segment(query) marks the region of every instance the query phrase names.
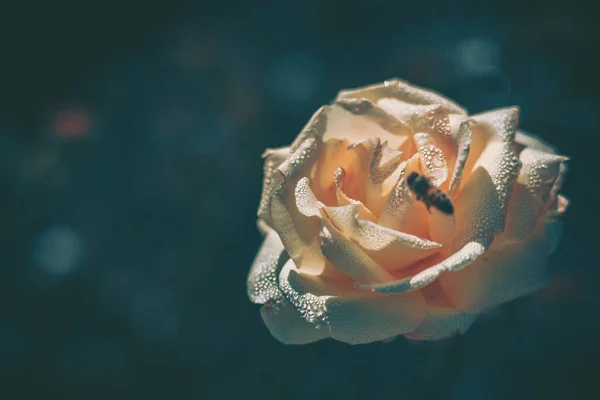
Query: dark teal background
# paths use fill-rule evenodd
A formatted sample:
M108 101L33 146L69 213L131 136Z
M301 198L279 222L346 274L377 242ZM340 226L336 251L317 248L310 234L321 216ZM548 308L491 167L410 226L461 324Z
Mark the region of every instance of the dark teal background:
M1 2L0 20L0 399L365 399L585 399L600 398L600 312L598 251L600 87L598 9L590 2L537 1L509 2L307 0L299 1L146 2L109 0L101 2ZM246 297L245 278L261 239L254 223L261 185L263 149L289 144L316 108L332 100L338 90L382 81L395 76L448 95L473 113L508 105L521 106L521 127L546 139L572 158L564 194L572 200L561 243L551 261L553 279L546 289L484 314L462 338L433 343L410 343L401 338L390 344L353 346L328 340L303 347L282 346L268 334L256 307Z

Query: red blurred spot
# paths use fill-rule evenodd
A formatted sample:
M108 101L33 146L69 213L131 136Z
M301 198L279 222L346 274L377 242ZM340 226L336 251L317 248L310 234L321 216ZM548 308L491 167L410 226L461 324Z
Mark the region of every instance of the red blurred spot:
M91 119L89 114L86 110L80 109L71 109L69 110L65 110L58 113L54 120L53 130L58 137L62 139L70 139L85 136L89 131L91 124Z

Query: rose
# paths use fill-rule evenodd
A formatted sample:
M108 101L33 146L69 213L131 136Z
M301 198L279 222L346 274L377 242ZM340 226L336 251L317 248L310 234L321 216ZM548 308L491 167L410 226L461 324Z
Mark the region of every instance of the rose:
M265 151L263 192L258 212L259 227L265 238L248 276L247 287L250 300L263 305L261 315L272 335L286 344L302 344L329 337L352 344L379 341L402 335L411 339L434 340L465 332L480 312L538 289L547 281L546 263L561 234L560 216L565 212L569 200L558 194L565 174L567 158L556 154L554 149L539 139L516 130L519 110L514 107L468 116L466 111L446 98L396 79L376 85L340 92L333 104L319 108L291 146ZM448 215L431 206L430 212L408 187L406 176L416 171L449 196L455 213Z

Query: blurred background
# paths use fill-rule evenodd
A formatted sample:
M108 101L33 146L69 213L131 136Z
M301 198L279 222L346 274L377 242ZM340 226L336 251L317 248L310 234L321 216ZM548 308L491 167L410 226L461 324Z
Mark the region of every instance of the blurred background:
M399 398L412 399L599 398L600 346L600 298L594 284L600 277L596 252L598 233L598 180L591 174L599 153L600 93L597 11L591 2L542 1L506 2L309 0L297 1L187 1L19 2L6 0L0 8L0 399L251 399ZM546 289L503 306L481 317L464 337L448 341L416 344L400 339L390 343L354 347L329 340L302 347L283 346L269 335L255 306L246 298L245 277L261 241L255 221L261 185L263 149L289 144L317 107L332 100L339 89L379 82L395 76L441 92L474 112L512 104L521 106L521 127L543 137L573 159L564 192L572 201L562 240L551 262L553 279Z

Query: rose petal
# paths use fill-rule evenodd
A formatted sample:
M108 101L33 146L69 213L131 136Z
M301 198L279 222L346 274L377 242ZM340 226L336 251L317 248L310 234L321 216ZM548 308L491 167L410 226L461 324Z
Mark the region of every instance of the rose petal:
M520 240L527 236L533 229L541 215L545 212L547 205L553 201L551 197L555 184L561 172L561 167L568 158L534 150L526 147L519 155L522 165L517 181L512 193L513 201L510 202L506 219L505 238L509 240Z
M299 345L313 342L330 337L326 330L320 330L299 316L294 307L286 299L282 298L276 302L266 305L261 308L261 315L265 324L271 333L276 339L285 344Z
M250 299L253 303L263 304L268 301L282 297L278 287L277 278L280 270L283 265L289 258L280 239L278 234L270 228L256 256L249 273L247 280L247 292Z
M390 115L383 109L369 100L361 99L363 100L351 99L339 99L341 100L336 100L334 104L341 107L355 115L361 115L369 117L385 130L396 135L405 135L410 134L407 126Z
M517 127L519 119L519 107L508 107L489 111L471 116L477 123L477 127L483 130L483 133L490 139L501 139L508 142L514 142Z
M510 143L515 159L517 155L515 148L514 139L519 117L519 109L516 107L510 107L495 110L473 116L470 119L475 122L469 124L472 138L469 151L469 155L463 169L464 181L475 170L477 163L481 164L480 160L483 153L491 143ZM489 158L489 151L487 155Z
M460 334L464 334L476 319L477 315L473 313L467 313L459 312L446 308L436 308L432 309L428 309L427 314L423 322L417 330L404 335L407 339L414 340L438 340L451 337Z
M391 98L382 98L377 103L381 108L405 125L414 133L421 132L430 134L434 136L439 140L449 139L451 127L448 111L442 106L437 104L431 105L417 105Z
M374 221L377 219L372 213L361 201L353 199L347 196L344 190L344 182L346 177L346 173L343 167L339 167L334 174L334 180L336 187L336 197L339 205L341 206L353 204L357 205L359 210L359 218Z
M503 232L504 228L508 197L519 167L518 160L510 158L506 161L501 160L505 155L504 151L510 148L510 144L505 143L491 145L484 155L489 154L489 158L476 168L453 201L455 216L457 223L457 232L454 243L454 248L457 248L476 237L492 237Z
M360 142L354 143L348 148L352 151L356 153L356 159L360 161L360 165L365 165L367 169L358 167L360 171L356 173L358 179L365 183L361 198L365 205L373 214L378 215L384 206L388 193L391 189L391 184L386 185L386 181L389 177L391 181L395 181L401 173L400 167L401 161L401 153L388 147L387 143L382 144L379 138L375 137L370 137ZM392 176L396 171L396 177Z
M336 98L337 100L348 99L365 99L374 103L383 98L390 98L399 100L409 104L426 105L436 104L442 106L446 111L451 113L466 114L465 110L450 100L432 91L421 88L410 84L404 81L395 78L386 81L382 83L354 89L340 91Z
M320 208L323 206L321 202L318 201L310 187L310 182L308 178L304 177L298 181L295 190L295 195L296 205L299 212L305 216L310 217L320 217L321 215Z
M289 148L291 153L296 152L301 145L308 139L313 139L322 140L328 124L328 116L331 111L330 106L323 106L316 111Z
M409 188L406 183L406 178L405 167L400 167L402 170L401 175L392 190L383 208L378 221L380 225L396 230L402 230L411 208L412 202Z
M309 184L309 179L305 177L300 180L296 188L296 204L300 213L308 217L319 217L319 230L321 239L321 248L324 255L338 270L360 281L373 282L384 282L392 279L392 276L366 254L354 243L349 240L326 218L320 218L322 215L326 215L322 210L328 209L322 203L317 200L312 191ZM358 207L355 205L350 205L353 212L358 212Z
M461 185L461 190L454 196L455 212L457 224L457 234L454 247L458 248L475 238L494 236L503 232L509 197L515 180L521 167L521 163L516 154L512 140L518 116L518 108L509 108L482 114L473 117L477 124L473 125L473 139L470 154L465 167L465 171L472 171Z
M434 186L438 187L445 182L448 176L448 168L445 156L441 149L436 144L431 135L422 132L420 133L416 133L413 137L417 147L417 151L420 155L421 169L426 177L429 178Z
M366 113L354 113L348 110L342 102L342 104L334 103L331 108L328 114L327 125L323 139L325 141L331 139L338 139L347 140L351 143L359 142L365 139L365 135L377 137L383 141L387 141L392 148L399 149L406 142L410 139L410 131L405 128L401 128L397 121L390 117L390 121L397 125L397 128L391 129L389 124L381 124L381 121L372 117L372 112ZM371 110L377 109L373 104ZM382 115L386 113L381 111Z
M270 197L276 186L280 184L278 168L290 154L290 147L285 147L283 148L266 150L263 156L265 159L263 184L261 197L257 214L259 218L263 219L270 225L269 207Z
M416 330L404 335L407 338L413 340L437 340L450 337L459 334L463 334L469 328L476 318L477 314L465 312L458 310L449 302L438 281L422 289L421 292L426 302L426 316L422 323Z
M326 219L320 220L320 235L322 242L322 251L326 258L339 270L359 281L368 282L386 282L394 279L387 271L371 258L354 243L344 237L333 224Z
M308 138L298 148L279 168L283 182L273 190L270 200L269 209L272 225L277 232L289 255L303 268L309 269L315 273L322 272L326 266L321 252L316 221L301 214L296 207L295 194L296 183L312 166L320 143L315 138Z
M358 208L353 205L340 207L327 207L323 209L329 219L344 235L357 243L369 257L389 271L403 268L429 256L439 250L440 244L408 234L390 229L369 221L358 219ZM383 282L393 280L390 276ZM331 259L329 260L335 265L339 265Z
M469 267L454 273L441 276L439 282L451 302L459 309L470 312L480 312L501 303L511 300L529 293L543 286L547 281L547 261L552 245L560 233L560 221L547 220L540 222L530 236L521 241L497 250L492 247L488 252Z
M315 276L303 274L294 265L293 260L289 260L282 269L279 279L279 285L286 298L295 308L299 315L318 329L325 331L334 339L351 344L367 343L382 340L412 331L418 327L424 316L424 302L422 296L418 292L400 296L388 296L371 293L361 293L345 287L340 286L339 282L332 283Z
M452 251L452 246L456 231L456 220L454 216L443 213L433 207L431 207L429 217L428 215L429 234L432 241L440 244L447 255L449 251Z
M549 218L558 219L562 217L566 211L570 203L569 199L559 193L555 202L555 203L550 206L547 214L545 215Z
M320 201L328 205L335 205L337 202L335 179L335 171L340 167L346 169L351 176L349 183L346 188L349 193L358 198L364 197L364 191L363 164L367 161L358 158L355 152L348 150L349 144L347 140L331 139L327 139L320 148L319 155L314 168L311 172L312 184L313 190Z
M452 194L457 187L462 177L462 173L470 152L470 147L472 139L472 133L470 125L474 123L472 120L461 121L459 128L454 136L454 140L456 148L456 158L449 186L449 193Z
M482 254L488 249L491 243L491 238L479 238L466 244L459 250L441 262L415 274L402 279L382 284L356 284L355 287L359 289L376 291L382 293L390 293L401 294L411 292L426 286L436 280L442 272L453 272L462 269L471 264Z
M565 159L560 163L559 168L558 175L554 182L549 198L549 202L552 203L556 202L560 190L561 190L568 171L568 164L569 160L566 156Z
M429 256L440 248L439 244L415 236L385 228L370 221L358 219L359 213L359 206L354 204L338 207L327 207L318 201L311 190L308 178L302 178L297 184L295 196L297 209L306 217L319 217L319 226L323 254L337 269L360 281L371 282L386 282L394 279L382 266L392 270L404 267Z

